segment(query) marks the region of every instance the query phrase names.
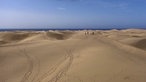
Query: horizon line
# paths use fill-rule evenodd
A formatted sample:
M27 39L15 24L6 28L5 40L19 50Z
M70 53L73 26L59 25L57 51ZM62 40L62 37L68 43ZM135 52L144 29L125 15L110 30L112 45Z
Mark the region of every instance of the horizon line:
M141 29L146 30L146 28L3 28L5 29L0 29L0 31L41 31L54 30L114 30L112 29L119 30L132 29Z

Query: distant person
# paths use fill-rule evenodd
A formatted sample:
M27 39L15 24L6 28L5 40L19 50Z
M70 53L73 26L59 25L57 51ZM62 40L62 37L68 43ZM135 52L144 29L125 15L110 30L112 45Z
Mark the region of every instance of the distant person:
M87 35L89 35L89 32L87 30Z
M85 31L85 35L89 35L89 34L88 30L86 33Z
M96 33L92 32L91 35L94 35Z

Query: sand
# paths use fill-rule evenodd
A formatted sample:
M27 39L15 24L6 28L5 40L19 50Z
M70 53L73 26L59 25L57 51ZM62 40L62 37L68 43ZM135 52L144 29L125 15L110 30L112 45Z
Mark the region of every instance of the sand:
M146 82L146 30L136 29L128 29L126 30L108 30L104 31L100 30L92 31L92 29L88 34L86 30L80 31L28 31L0 32L0 82Z

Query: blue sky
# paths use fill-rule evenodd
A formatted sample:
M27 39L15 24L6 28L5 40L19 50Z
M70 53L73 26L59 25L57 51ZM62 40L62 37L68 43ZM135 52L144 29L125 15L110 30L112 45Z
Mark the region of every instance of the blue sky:
M146 18L146 0L0 0L0 28L122 28L120 27L127 28L127 27L132 28L136 27L139 28L146 27L146 22L145 24Z

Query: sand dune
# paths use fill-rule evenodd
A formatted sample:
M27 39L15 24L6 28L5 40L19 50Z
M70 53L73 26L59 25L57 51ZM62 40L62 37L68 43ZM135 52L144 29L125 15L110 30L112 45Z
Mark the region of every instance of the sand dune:
M56 31L54 32L47 32L47 36L50 38L60 40L64 40L70 38L73 33L74 32L68 32L70 31L66 32L68 31L62 31L60 32Z
M141 39L143 40L140 40L132 44L133 46L146 50L146 39Z
M2 35L2 32L0 36L1 40L0 38L1 43L7 43L18 42L31 37L34 36L35 36L39 33L31 32L27 33L29 32L7 32L3 33Z
M1 32L0 35L0 82L146 82L146 43L146 30L130 29L127 30L118 30L98 31L100 30L94 31L89 31L89 35L84 33L88 31L61 31L29 32ZM91 33L94 32L94 34Z

